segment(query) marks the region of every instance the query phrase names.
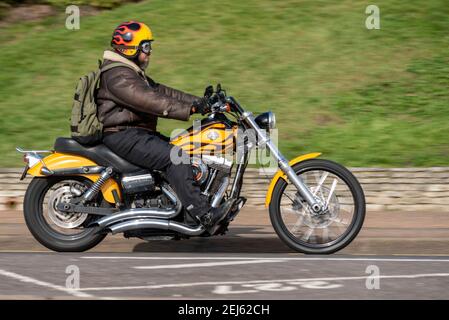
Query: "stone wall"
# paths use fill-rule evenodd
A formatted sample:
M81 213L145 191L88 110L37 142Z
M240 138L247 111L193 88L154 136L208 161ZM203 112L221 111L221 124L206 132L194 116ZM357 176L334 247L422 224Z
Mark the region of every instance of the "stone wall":
M369 211L440 211L449 212L449 167L434 167L430 168L350 168L362 184L364 190ZM12 208L21 208L24 194L31 177L27 176L26 180L20 181L21 169L10 169L0 168L0 210ZM247 170L242 194L248 198L247 204L254 205L263 205L270 178L263 174L259 174L259 170L251 168Z

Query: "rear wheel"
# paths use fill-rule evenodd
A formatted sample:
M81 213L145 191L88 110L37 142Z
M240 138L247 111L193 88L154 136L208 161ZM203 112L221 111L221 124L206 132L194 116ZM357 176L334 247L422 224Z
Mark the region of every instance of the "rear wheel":
M68 203L75 193L83 192L92 185L91 181L84 177L52 177L50 178L34 178L31 182L24 197L24 217L28 228L36 240L46 247L52 250L62 252L79 252L87 250L93 247L103 240L106 234L98 233L98 227L87 228L88 224L99 217L98 216L81 213L73 213L69 214L60 212L56 208L59 203ZM98 206L111 206L103 199L100 192L94 203Z
M325 205L326 209L321 214L315 214L299 194L295 186L281 179L275 185L269 209L271 222L278 236L289 246L299 252L311 254L329 254L340 250L349 244L357 235L362 227L365 215L365 200L363 191L358 181L348 169L332 161L317 159L312 159L294 165L293 169L309 188L319 202Z

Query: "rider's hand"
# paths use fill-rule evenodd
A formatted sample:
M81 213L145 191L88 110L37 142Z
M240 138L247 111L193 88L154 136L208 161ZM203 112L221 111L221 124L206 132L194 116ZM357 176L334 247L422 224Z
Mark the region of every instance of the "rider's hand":
M202 98L195 100L192 105L192 113L199 113L203 115L209 112L210 110L210 106L209 108L208 102L206 98Z

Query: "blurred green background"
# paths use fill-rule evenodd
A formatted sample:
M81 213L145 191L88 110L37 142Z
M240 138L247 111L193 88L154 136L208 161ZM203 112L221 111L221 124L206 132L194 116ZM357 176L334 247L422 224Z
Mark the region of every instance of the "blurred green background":
M369 2L357 0L330 1L304 0L271 1L267 0L156 0L119 4L125 1L112 0L107 1L70 1L70 3L90 3L111 8L85 17L81 8L81 29L73 31L65 29L65 1L54 1L56 14L36 21L18 21L0 25L0 166L22 166L21 157L14 149L17 145L26 148L51 148L56 137L69 135L69 119L74 87L78 78L96 67L104 49L108 47L113 29L122 21L139 20L150 25L156 39L148 73L157 81L200 96L206 85L219 82L248 109L255 112L273 110L277 115L280 148L289 158L305 152L321 151L324 157L352 166L449 166L449 32L449 8L447 0L409 1L394 0ZM380 7L381 30L366 30L365 25L365 7L372 3ZM167 135L176 127L187 128L191 123L163 119L158 129ZM3 3L2 15L7 18L9 11Z

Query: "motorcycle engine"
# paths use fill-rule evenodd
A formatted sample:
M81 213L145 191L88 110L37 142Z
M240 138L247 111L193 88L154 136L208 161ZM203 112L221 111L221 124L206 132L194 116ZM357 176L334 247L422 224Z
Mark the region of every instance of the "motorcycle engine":
M144 171L135 173L124 174L121 181L122 187L123 192L127 194L130 200L130 204L131 208L143 208L154 207L159 208L164 207L170 205L170 202L164 194L160 190L156 190L155 184L155 180L152 174L148 171Z
M217 191L220 186L222 180L225 176L229 176L232 168L233 162L223 157L210 155L202 155L202 158L196 157L192 159L192 166L194 179L197 185L201 186L202 191L208 194L213 194Z
M149 172L146 171L141 173L135 173L127 174L123 175L121 182L122 186L124 192L128 194L133 194L147 192L154 190L155 185L153 175Z
M199 158L196 157L191 160L191 163L193 172L193 176L196 184L201 186L207 180L209 173L209 169L207 165Z
M160 208L172 205L169 199L155 185L155 180L151 172L147 171L140 172L123 175L121 182L124 193L128 194L130 201L131 208L158 207ZM233 162L223 157L208 155L202 155L202 158L194 157L191 162L195 182L201 189L204 195L214 195L218 190L223 182L223 178L230 176Z

